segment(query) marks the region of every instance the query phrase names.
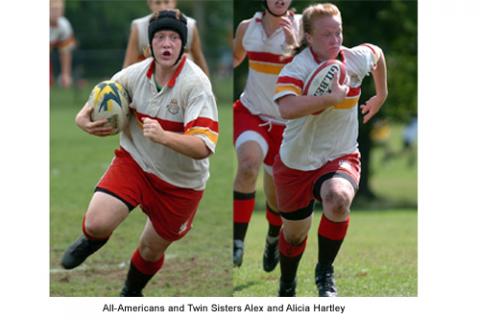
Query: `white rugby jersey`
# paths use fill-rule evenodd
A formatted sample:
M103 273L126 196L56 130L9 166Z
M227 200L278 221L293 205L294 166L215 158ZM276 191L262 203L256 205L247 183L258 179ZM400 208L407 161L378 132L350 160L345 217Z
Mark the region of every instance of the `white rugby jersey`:
M150 19L153 14L146 15L147 16L133 20L132 23L132 28L136 26L138 33L138 40L137 44L139 51L142 55L139 58L140 61L151 55L147 54L150 48L148 38L148 27ZM184 16L187 21L187 35L186 50L190 51L192 43L193 35L193 30L196 24L196 20L185 15Z
M287 121L280 150L280 156L283 163L291 168L299 170L312 170L320 168L327 162L357 150L358 126L357 109L361 91L360 87L363 79L376 65L381 54L381 50L377 46L369 44L364 44L351 48L341 47L340 58L344 62L349 79L349 91L345 100L337 105L331 107L316 115L311 115ZM283 68L278 78L274 96L274 100L289 95L302 95L304 86L310 73L316 68L321 61L317 59L309 47L301 52L287 65Z
M202 139L210 150L214 152L218 137L218 114L214 95L212 91L210 81L200 68L188 59L184 55L169 83L158 92L153 75L155 63L152 57L125 68L111 78L121 83L126 89L132 99L128 129L120 134L120 144L134 159L144 171L154 174L165 181L178 187L199 190L204 189L209 176L209 158L196 160L181 154L165 146L152 141L143 135L143 120L147 117L158 121L165 130L171 131L181 134L194 135Z
M66 18L62 16L58 20L56 25L50 25L50 48L57 48L61 50L72 48L75 44L75 40L72 27L70 23Z
M266 120L271 119L281 123L285 123L285 121L280 115L278 108L272 98L274 93L276 80L279 73L283 66L292 60L292 56L286 56L288 48L285 48L285 38L284 31L280 27L273 32L268 38L262 24L264 12L257 12L250 21L245 32L242 43L248 57L249 67L248 75L245 88L240 97L242 103L253 115L258 115ZM290 12L289 17L299 39L300 22L301 15L295 15Z

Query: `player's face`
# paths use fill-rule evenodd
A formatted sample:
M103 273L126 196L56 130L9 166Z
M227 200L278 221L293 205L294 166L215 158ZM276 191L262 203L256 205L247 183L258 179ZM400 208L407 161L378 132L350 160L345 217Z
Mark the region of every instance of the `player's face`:
M148 3L151 12L155 12L163 10L171 9L175 9L176 5L176 1L172 0L149 0Z
M306 33L306 38L308 43L317 56L322 60L333 59L337 57L343 42L342 23L340 16L332 16L320 17L314 20L312 24L312 33Z
M52 1L50 4L50 19L51 23L56 23L58 19L62 16L63 16L64 10L63 2L59 1Z
M168 30L163 30L155 33L152 41L152 45L157 63L158 63L163 67L172 67L175 63L180 53L182 44L180 36L177 32L172 31Z
M289 8L292 1L290 0L267 0L267 5L270 11L277 15L281 15L285 14L288 9Z

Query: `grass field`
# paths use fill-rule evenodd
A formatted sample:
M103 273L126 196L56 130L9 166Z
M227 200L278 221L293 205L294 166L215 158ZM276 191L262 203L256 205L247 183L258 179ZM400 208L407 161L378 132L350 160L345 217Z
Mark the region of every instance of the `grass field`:
M65 271L58 265L64 251L81 233L81 221L96 183L113 158L113 150L118 146L118 137L99 138L87 135L74 125L74 116L89 95L90 85L84 90L73 90L63 91L54 88L51 94L50 133L50 296L118 296L128 268L130 257L136 246L145 221L145 215L138 209L134 210L129 218L116 230L107 244L79 267L71 271ZM230 104L219 103L220 137L216 153L211 158L211 176L192 228L185 238L174 244L168 249L164 268L153 278L144 291L145 296L232 296L232 276L230 256L231 234L231 213L230 209L233 160Z
M417 296L417 165L410 165L408 153L383 162L384 148L374 148L372 156L372 163L374 174L371 179L373 191L379 198L375 201L354 200L350 225L347 236L335 264L336 280L340 296L358 297L367 296ZM262 271L262 257L267 227L264 211L264 197L261 187L263 182L259 179L257 186L257 194L256 209L249 226L245 243L246 247L243 265L233 270L234 288L234 296L276 296L278 288L279 266L271 274ZM297 281L297 296L317 296L314 280L314 269L317 257L317 232L321 209L317 205L306 248L299 267ZM394 152L401 149L401 126L395 125L388 145Z

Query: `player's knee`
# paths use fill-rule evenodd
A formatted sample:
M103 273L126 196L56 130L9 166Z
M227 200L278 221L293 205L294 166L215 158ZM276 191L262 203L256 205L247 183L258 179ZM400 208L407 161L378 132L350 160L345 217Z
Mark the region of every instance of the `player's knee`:
M97 219L93 217L92 217L85 219L84 226L84 231L88 236L96 238L106 238L110 236L112 232L112 229L105 223L100 219Z
M338 189L332 188L326 192L324 197L322 197L322 201L324 205L324 209L326 209L336 216L343 216L349 214L352 198L349 192L343 189L339 188Z
M244 157L240 162L238 166L238 173L239 177L245 180L255 180L257 177L259 172L260 166L260 161L258 158L251 156L247 157Z
M305 232L297 232L293 233L284 233L284 237L286 242L291 245L293 246L297 246L301 244L305 239L307 237L307 233Z

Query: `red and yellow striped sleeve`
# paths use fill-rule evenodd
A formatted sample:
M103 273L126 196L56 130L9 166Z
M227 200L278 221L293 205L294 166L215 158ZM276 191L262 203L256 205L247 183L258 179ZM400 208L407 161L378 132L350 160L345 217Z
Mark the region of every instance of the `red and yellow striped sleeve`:
M293 77L287 76L280 76L277 80L276 86L275 89L275 96L280 95L278 96L283 96L287 94L302 95L304 84L302 80Z
M199 117L189 122L185 125L184 132L187 135L200 135L205 137L212 143L216 145L218 140L218 135L219 129L218 122L206 117Z

